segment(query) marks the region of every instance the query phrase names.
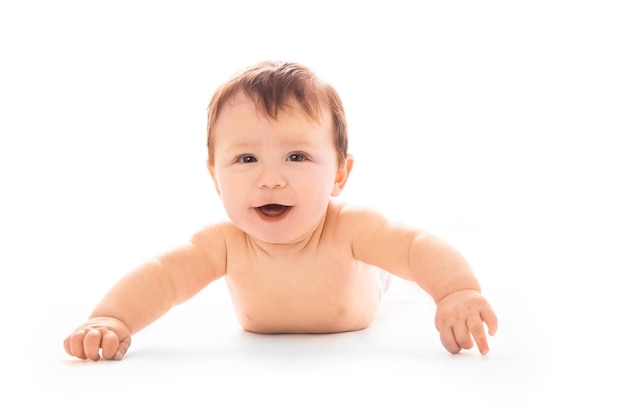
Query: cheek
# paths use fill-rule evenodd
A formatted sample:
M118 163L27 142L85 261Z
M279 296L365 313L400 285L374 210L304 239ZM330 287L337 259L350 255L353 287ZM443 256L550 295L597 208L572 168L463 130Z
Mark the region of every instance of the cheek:
M222 208L231 221L237 224L243 221L246 210L244 201L246 201L239 188L231 186L221 183L221 188L220 199Z
M236 182L230 181L227 179L217 177L216 185L220 198L225 202L229 202L237 198L238 193L241 188L236 186Z
M224 176L217 174L213 179L216 191L224 206L231 205L233 200L236 200L238 192L241 187L236 187L233 183L235 182L228 176Z
M221 189L219 185L218 181L214 176L212 179L215 190L219 198L220 197L221 199Z
M330 174L328 170L323 170L319 169L309 173L303 180L308 186L302 188L309 191L307 193L311 199L323 199L330 197L331 194L334 188L334 173Z

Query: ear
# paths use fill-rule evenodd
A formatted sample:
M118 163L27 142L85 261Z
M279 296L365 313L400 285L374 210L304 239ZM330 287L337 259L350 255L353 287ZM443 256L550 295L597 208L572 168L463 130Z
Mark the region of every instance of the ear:
M353 155L348 154L345 161L339 169L336 174L334 186L331 195L333 197L337 196L341 193L345 186L352 169L354 161Z
M207 168L210 174L214 184L218 197L222 198L221 197L221 195L219 187L215 173L215 167L209 163L207 159L206 164Z

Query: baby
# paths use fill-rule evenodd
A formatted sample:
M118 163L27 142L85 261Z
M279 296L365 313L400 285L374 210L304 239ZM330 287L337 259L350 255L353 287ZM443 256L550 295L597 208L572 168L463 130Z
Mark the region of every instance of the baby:
M144 263L117 282L94 309L88 320L64 340L64 348L70 355L83 359L122 359L129 347L133 335L216 280L225 278L238 320L246 331L257 333L334 333L358 330L368 327L376 314L381 295L389 283L388 274L416 282L437 304L435 322L443 345L451 353L472 348L475 342L480 352L486 354L489 350L484 325L492 336L496 331L498 318L482 294L479 284L466 260L445 242L423 231L392 222L376 211L337 202L333 199L344 189L353 165L353 158L348 152L347 129L343 105L335 89L304 66L288 62L263 62L241 72L217 89L210 103L208 113L208 169L230 222L217 223L200 230L184 245Z

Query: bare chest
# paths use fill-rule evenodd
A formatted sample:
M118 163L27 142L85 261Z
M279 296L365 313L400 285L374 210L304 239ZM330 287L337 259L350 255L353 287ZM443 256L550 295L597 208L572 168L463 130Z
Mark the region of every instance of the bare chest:
M239 319L245 329L260 332L325 332L342 331L356 326L341 324L345 322L363 321L360 317L372 310L378 299L377 279L373 268L354 260L349 252L343 252L337 248L333 251L320 251L314 255L305 254L282 256L270 256L263 254L229 253L226 278L232 301Z

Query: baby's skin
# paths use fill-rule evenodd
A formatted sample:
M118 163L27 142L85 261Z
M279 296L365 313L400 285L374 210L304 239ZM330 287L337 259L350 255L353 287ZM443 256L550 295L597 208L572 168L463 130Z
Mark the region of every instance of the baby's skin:
M467 261L452 247L440 239L422 230L392 222L375 210L334 201L343 190L352 168L352 155L339 163L333 146L331 112L324 108L319 122L312 120L295 102L275 119L263 114L248 95L239 93L224 107L215 127L214 159L208 168L230 221L210 225L196 233L189 242L142 265L122 278L98 304L87 321L64 340L64 347L69 354L82 359L122 359L130 345L131 337L175 306L186 301L212 282L222 278L226 281L238 319L245 330L257 333L332 333L360 330L370 325L377 311L381 295L378 273L381 269L397 277L415 282L432 297L437 305L435 321L443 345L452 354L475 345L483 355L489 350L484 324L492 336L496 332L497 319Z

